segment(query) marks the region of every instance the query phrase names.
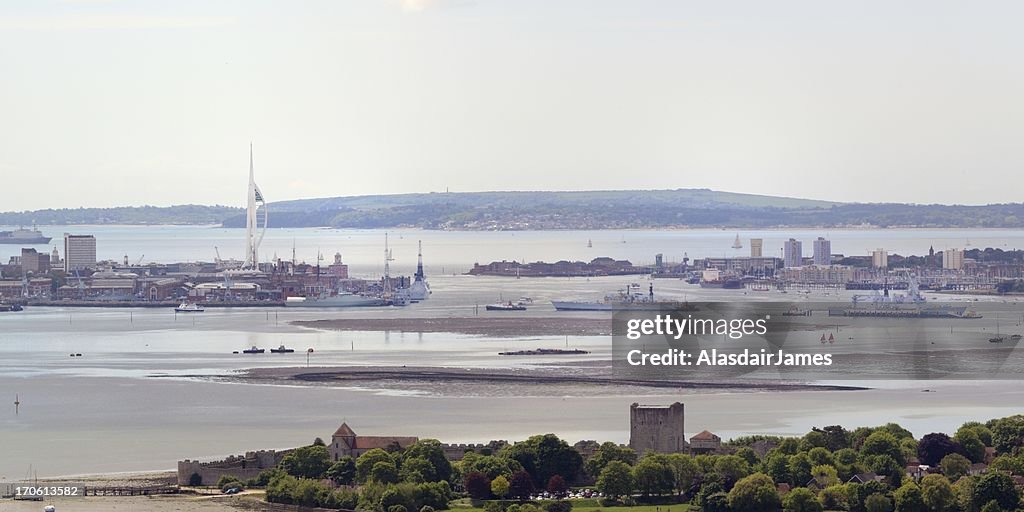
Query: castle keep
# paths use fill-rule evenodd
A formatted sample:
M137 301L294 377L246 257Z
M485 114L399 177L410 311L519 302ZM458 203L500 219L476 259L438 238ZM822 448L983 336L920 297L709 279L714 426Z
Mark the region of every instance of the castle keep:
M676 402L670 405L641 405L637 403L633 403L630 408L630 439L629 446L641 455L649 451L660 453L680 453L689 451L684 432L684 404Z

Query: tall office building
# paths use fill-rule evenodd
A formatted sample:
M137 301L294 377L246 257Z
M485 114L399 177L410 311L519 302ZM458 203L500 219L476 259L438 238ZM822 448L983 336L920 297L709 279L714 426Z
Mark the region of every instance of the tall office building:
M783 251L784 255L784 267L802 267L802 242L791 238L784 243Z
M830 241L819 236L813 243L813 261L814 265L819 265L823 266L831 264L831 250Z
M888 267L887 251L885 249L879 248L872 252L872 266L875 268L884 269Z
M961 270L963 267L963 260L964 258L962 249L954 249L946 249L942 254L942 263L943 269L956 270Z
M750 256L753 258L758 258L762 257L763 243L763 239L759 238L750 239Z
M94 268L97 262L96 241L94 235L74 235L65 233L64 238L64 271L70 273L79 270Z

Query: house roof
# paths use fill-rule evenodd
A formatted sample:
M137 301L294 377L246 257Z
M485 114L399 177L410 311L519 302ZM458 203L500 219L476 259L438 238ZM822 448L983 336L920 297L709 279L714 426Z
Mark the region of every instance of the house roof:
M862 483L865 483L871 481L876 481L880 479L878 475L872 472L856 474L848 481L856 480Z
M721 440L718 436L706 430L705 430L697 434L696 434L689 439L693 440Z

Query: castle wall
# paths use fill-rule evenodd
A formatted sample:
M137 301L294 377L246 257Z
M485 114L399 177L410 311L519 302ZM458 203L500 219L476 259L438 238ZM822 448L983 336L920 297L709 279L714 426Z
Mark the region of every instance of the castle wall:
M283 458L290 450L278 452L273 450L261 450L246 453L242 456L231 456L218 461L202 462L190 460L178 461L177 476L178 485L188 485L193 474L199 474L202 480L202 485L214 485L223 476L227 475L236 477L243 481L257 476L260 472L277 466Z

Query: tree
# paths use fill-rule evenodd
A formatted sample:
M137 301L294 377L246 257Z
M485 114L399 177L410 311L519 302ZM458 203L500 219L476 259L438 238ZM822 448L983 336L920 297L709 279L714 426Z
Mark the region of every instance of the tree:
M599 446L592 457L586 461L586 473L592 477L596 478L610 461L619 461L631 465L635 464L637 460L637 454L632 448L621 446L612 442L605 442Z
M879 493L873 493L864 500L864 508L866 512L892 512L893 508L891 500L884 495Z
M788 465L790 458L789 456L781 453L777 453L767 458L764 464L764 470L775 482L789 482L789 472Z
M739 480L747 476L751 473L751 467L745 460L735 455L725 455L717 458L714 467L714 472L722 476L725 488L729 489Z
M823 489L827 487L839 484L839 481L836 469L832 466L828 465L817 465L812 468L811 473L812 478L814 479L819 489Z
M1006 510L1012 510L1016 509L1019 503L1019 495L1014 483L1010 476L1004 473L998 472L992 472L984 475L979 478L973 491L972 501L976 507L982 507L990 501L996 501L1000 507Z
M633 476L636 487L645 497L653 495L662 495L672 492L674 485L674 474L669 466L651 457L646 457L639 462L633 469Z
M689 492L697 481L700 475L699 468L694 458L688 455L680 453L667 455L667 461L672 470L674 478L676 492L682 495Z
M870 456L865 458L865 463L871 471L878 475L886 477L886 482L892 487L897 488L902 484L902 480L905 474L905 467L889 456L885 455Z
M943 458L940 463L940 467L943 472L950 481L956 481L961 477L968 474L971 464L967 458L959 454L950 454Z
M621 496L628 496L632 494L634 487L634 481L631 469L628 465L621 461L610 461L601 472L597 480L596 485L597 490L606 496L613 498Z
M978 422L966 422L958 429L954 436L960 443L960 435L967 431L971 431L975 433L983 443L986 446L992 446L992 433L990 429L984 425Z
M353 485L356 475L356 467L354 459L347 456L341 458L329 467L325 476L334 482L339 485Z
M499 475L491 481L491 493L495 496L501 499L508 495L510 487L509 481L503 475Z
M427 459L419 457L405 458L399 471L400 480L405 482L416 483L433 482L438 481L435 467Z
M382 461L375 464L371 470L369 480L373 482L384 484L393 483L397 483L399 480L399 474L398 469L394 463L390 461Z
M920 485L921 489L922 501L929 511L934 512L943 512L949 509L953 508L955 497L952 486L949 480L942 475L936 474L929 474L922 479Z
M824 447L830 451L834 452L851 447L851 433L839 425L825 426L819 431L825 436L825 442ZM812 430L818 430L816 427Z
M370 474L374 466L380 462L393 462L392 456L384 450L379 448L375 448L365 452L356 459L357 482L365 482L370 478Z
M317 479L322 478L331 465L330 459L330 455L326 447L315 445L299 447L287 455L281 460L280 467L290 475L301 478Z
M823 508L822 504L818 501L813 492L806 488L802 487L798 487L787 493L783 499L783 510L786 512L822 512Z
M829 510L849 510L850 494L848 487L840 484L827 487L821 490L819 494L819 501L823 508Z
M316 446L327 446L324 442L320 437L316 437L311 445Z
M728 502L728 495L723 492L717 492L708 495L703 501L702 506L702 512L730 512L730 506Z
M835 462L833 454L825 448L817 447L810 450L807 454L808 459L813 466L824 465L834 466Z
M745 447L741 447L735 451L734 455L738 456L747 462L749 465L754 466L760 462L760 458L757 454L752 448L744 446Z
M728 505L732 510L756 512L761 511L774 511L778 509L780 502L776 486L770 477L762 473L755 473L738 480L728 494Z
M810 462L805 453L799 453L789 458L787 469L789 476L789 483L795 486L803 486L810 480L812 467Z
M521 470L514 473L510 482L509 496L524 501L530 498L534 490L533 480L529 473L523 470Z
M986 454L986 446L975 429L965 429L961 428L954 437L955 441L962 447L962 452L958 452L964 455L974 463L983 462ZM980 429L985 427L976 427Z
M546 434L529 437L526 441L514 444L506 448L504 453L508 457L515 460L533 477L535 485L543 485L555 474L562 475L570 484L583 466L583 460L579 453L564 441L553 434Z
M402 455L404 465L408 459L420 459L427 462L432 469L428 474L423 474L424 479L429 482L448 481L451 479L452 468L440 442L434 439L422 439L407 448Z
M493 479L500 475L502 475L509 479L513 473L523 469L521 465L513 459L502 457L486 455L480 455L470 452L464 456L461 465L462 471L467 474L474 471L486 474L489 478Z
M556 475L551 476L547 483L546 490L555 497L562 497L568 489L565 479L561 476L556 474Z
M1024 443L1024 415L1016 415L997 420L991 428L992 444L999 453L1012 453Z
M895 436L888 432L884 431L877 431L870 435L865 439L860 451L862 456L881 455L886 455L895 460L901 467L905 462L899 441Z
M895 508L896 512L923 512L925 507L922 496L921 489L914 483L909 481L894 492Z
M478 472L472 472L465 475L463 483L465 490L473 499L482 500L488 499L491 494L492 481L485 474Z
M952 453L963 453L963 448L946 434L942 433L931 433L922 437L917 446L917 455L921 464L932 466L939 464L944 457Z

